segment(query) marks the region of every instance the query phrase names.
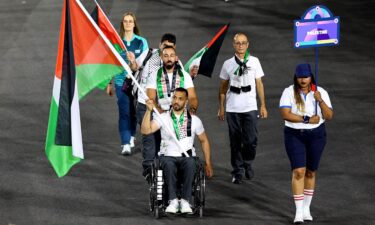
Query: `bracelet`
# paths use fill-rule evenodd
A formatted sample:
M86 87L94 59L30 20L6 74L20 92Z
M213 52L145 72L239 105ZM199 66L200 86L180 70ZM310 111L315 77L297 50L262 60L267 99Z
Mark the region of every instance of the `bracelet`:
M303 122L304 124L308 124L310 119L310 117L308 116L303 116Z

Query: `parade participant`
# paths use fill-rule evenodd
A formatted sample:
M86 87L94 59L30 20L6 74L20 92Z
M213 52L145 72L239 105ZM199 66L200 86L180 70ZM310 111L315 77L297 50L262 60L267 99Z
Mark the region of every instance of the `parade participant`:
M316 87L309 63L297 65L294 77L294 84L286 88L283 92L280 101L280 110L282 117L285 121L284 136L284 140L286 151L290 161L292 172L292 188L296 209L294 223L301 223L305 221L312 221L313 219L310 213L310 204L314 193L316 172L318 168L319 162L326 143L326 139L325 120L332 120L333 114L332 107L328 93L322 87Z
M196 116L191 114L187 108L188 96L188 90L179 87L175 89L172 100L172 109L164 112L160 116L155 116L151 122L151 112L154 106L154 100L147 100L147 110L142 121L141 130L143 134L150 134L160 129L163 143L160 150L160 159L168 190L168 194L169 204L165 212L170 213L176 213L180 211L182 213L193 213L189 202L192 192L192 187L196 166L194 157L185 157L182 153L182 150L186 151L190 156L196 155L193 145L195 135L197 135L200 142L205 159L205 169L207 177L213 177L213 171L210 156L210 145L201 120ZM180 171L182 175L182 188L181 199L179 200L176 195L177 185L177 175ZM172 134L167 131L173 131L179 143L184 149L180 149L173 139ZM165 126L168 126L168 130Z
M146 91L147 82L150 78L153 71L157 71L162 65L162 61L160 55L160 53L165 46L170 46L175 48L176 44L176 37L172 34L167 33L162 36L159 46L159 49L150 49L148 53L143 55L142 64L139 69L138 78L140 85ZM142 152L143 160L142 164L143 168L143 176L147 176L151 165L156 155L160 148L160 132L156 132L149 135L142 135L142 143L143 147ZM144 115L146 111L146 96L144 96L140 90L137 90L137 105L136 110L137 120L140 126L142 121Z
M167 111L171 108L172 98L175 88L180 87L187 89L189 95L189 99L190 113L195 114L198 107L198 101L195 90L193 82L189 74L188 75L180 65L177 60L176 50L173 47L165 46L161 53L161 58L163 63L162 67L152 73L147 85L147 94L150 99L157 103L156 107L160 112Z
M136 129L136 118L134 100L133 96L129 93L123 91L123 85L126 78L126 71L114 77L114 84L117 98L117 102L119 111L119 129L121 140L121 153L124 155L131 155L131 148L134 147L134 137ZM134 14L130 12L124 14L120 27L120 37L123 38L124 43L128 51L124 51L121 55L129 64L130 68L134 71L138 69L138 66L136 60L142 53L148 49L148 45L146 40L143 37L139 36L139 29L137 23L136 18ZM110 95L112 95L112 81L107 87L106 91Z
M149 58L142 71L140 75L141 77L141 86L146 88L148 83L153 84L151 85L154 89L153 96L156 96L155 92L156 90L156 77L157 73L163 66L162 53L164 48L169 48L168 52L173 51L174 52L172 61L173 65L173 68L182 67L181 63L178 59L178 64L174 65L177 59L175 52L176 43L176 39L175 35L167 33L162 36L158 51L154 49L152 54ZM146 135L142 135L143 151L142 150L143 160L142 164L143 166L143 176L147 177L150 167L156 155L160 148L160 132L155 132L154 134ZM138 121L142 121L143 116L146 110L145 99L139 89L138 91L137 117ZM190 88L194 87L193 83L190 77L186 77L184 88L189 88L189 92L195 92L189 94L193 97L196 97L195 90ZM179 69L178 78L180 78L179 73L186 75L185 71ZM197 100L195 104L195 110L197 106ZM190 100L194 103L194 98ZM156 75L152 76L153 72ZM152 98L155 100L155 97ZM172 81L171 79L168 80Z
M219 92L219 104L218 119L224 121L225 107L226 109L226 116L229 129L230 146L231 150L232 182L236 184L242 183L243 172L248 180L253 178L254 172L251 164L256 155L257 139L258 134L257 129L258 111L256 93L257 91L260 102L260 109L259 113L261 118L267 118L267 111L265 103L264 87L261 79L264 75L259 59L250 55L248 50L249 44L247 36L242 33L238 33L234 36L233 45L236 54L231 58L225 61L222 67L220 75L221 80Z

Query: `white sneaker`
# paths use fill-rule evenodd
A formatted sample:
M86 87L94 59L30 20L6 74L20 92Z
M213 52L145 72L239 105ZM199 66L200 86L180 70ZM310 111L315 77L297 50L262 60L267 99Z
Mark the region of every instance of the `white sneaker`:
M130 142L130 146L131 148L135 147L135 142L134 144L135 138L134 136L131 136Z
M310 210L304 210L303 216L303 220L306 221L313 221L313 218L310 213Z
M167 213L174 213L174 214L176 213L180 210L180 206L179 202L177 198L176 198L172 200L171 200L168 206L165 211Z
M122 145L122 149L121 154L126 155L130 155L131 153L131 148L129 144L124 144L126 145Z
M302 224L304 222L303 217L302 215L295 215L294 224Z
M191 214L193 213L191 208L189 202L184 199L181 199L180 205L181 209L180 208L181 213L186 213Z

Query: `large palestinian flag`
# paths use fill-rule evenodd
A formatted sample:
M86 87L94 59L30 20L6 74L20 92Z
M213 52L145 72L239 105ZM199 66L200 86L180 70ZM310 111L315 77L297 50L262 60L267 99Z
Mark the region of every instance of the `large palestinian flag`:
M79 100L99 84L111 79L114 75L118 74L125 69L130 72L130 69L100 30L82 5L80 1L76 0L65 0L62 12L62 16L54 81L47 135L45 148L47 156L59 178L67 174L70 168L84 158L83 153L81 128L79 104Z
M211 41L200 50L191 57L185 65L184 68L188 73L195 64L199 66L198 74L200 74L206 76L211 77L216 61L217 57L226 34L230 24L226 24L228 25L223 26L220 30Z

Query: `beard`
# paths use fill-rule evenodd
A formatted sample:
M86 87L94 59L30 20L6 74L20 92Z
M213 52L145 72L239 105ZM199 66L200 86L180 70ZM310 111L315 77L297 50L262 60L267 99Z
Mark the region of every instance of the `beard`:
M167 70L168 69L169 70L173 68L174 64L172 61L168 61L165 66Z
M182 110L183 108L184 107L177 104L173 104L173 110L178 111Z

